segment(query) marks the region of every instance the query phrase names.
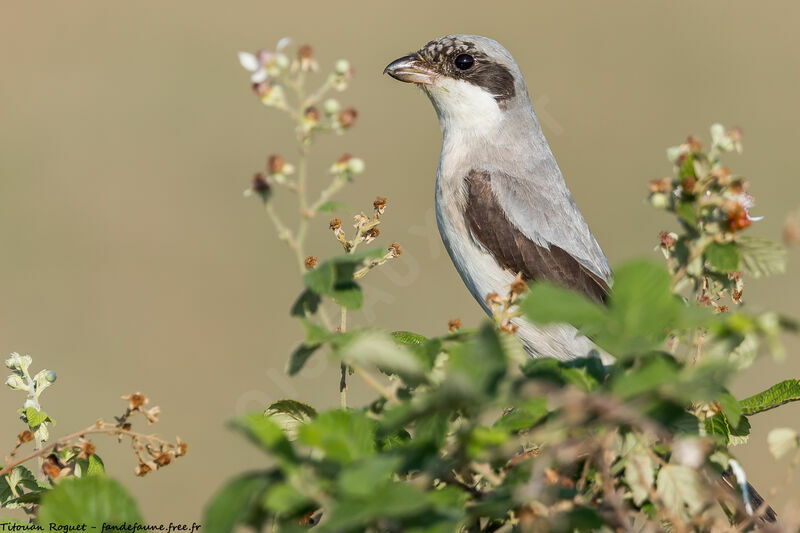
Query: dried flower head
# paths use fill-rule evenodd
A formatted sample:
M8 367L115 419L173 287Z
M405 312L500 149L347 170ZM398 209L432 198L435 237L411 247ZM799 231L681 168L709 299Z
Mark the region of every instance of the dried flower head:
M786 245L793 245L800 244L800 209L795 213L787 216L784 224L783 233L783 240Z
M304 265L307 270L313 269L313 268L317 266L318 262L317 257L313 256L307 256L304 261Z
M329 221L329 228L334 231L340 230L342 223L341 219L337 217L336 217Z
M350 107L343 110L338 113L337 117L337 121L341 128L346 129L350 128L355 124L358 114L355 108Z
M453 332L460 330L462 327L462 321L460 318L456 318L448 321L448 331Z
M267 164L267 170L270 175L278 174L283 173L285 165L285 161L283 157L277 154L273 154L268 157Z
M486 304L491 306L492 305L498 305L503 303L503 301L500 297L498 293L494 292L491 292L486 295L485 300Z
M669 193L672 189L672 177L666 177L650 181L649 185L649 189L651 193Z
M77 456L80 459L87 459L95 454L96 448L94 444L90 441L86 439L82 438L78 441L79 452Z
M380 231L378 227L374 227L369 229L364 233L364 242L368 244L370 243L376 238L380 235Z
M260 172L255 174L252 179L251 190L264 198L264 197L268 196L271 190L271 185L268 176L264 173Z
M166 466L171 463L172 458L170 454L165 452L162 452L156 457L155 462L160 468Z
M160 406L155 406L150 409L143 412L147 420L147 425L152 425L158 421L158 417L160 413Z
M353 227L357 229L364 225L369 224L370 220L363 212L354 216L353 221Z
M509 286L510 290L513 295L517 296L523 293L527 290L528 286L524 279L522 277L521 273L518 273L514 280Z
M387 198L378 196L373 203L374 210L379 214L383 214L386 208L387 202Z
M148 403L149 401L145 396L138 392L125 396L122 396L121 399L128 400L129 404L129 409L132 411L138 410L142 406Z
M145 463L144 462L140 462L135 469L135 475L141 477L143 477L152 471L152 468Z
M659 234L660 247L667 249L671 249L675 244L677 239L677 235L673 232L661 231Z
M18 446L24 443L29 442L33 440L34 436L33 432L27 429L25 429L18 434L17 441Z
M176 439L177 443L175 451L175 456L180 457L186 455L188 448L188 444L181 440L179 436Z
M403 251L402 250L401 246L397 242L393 242L388 248L389 253L393 256L391 257L397 257L401 255Z

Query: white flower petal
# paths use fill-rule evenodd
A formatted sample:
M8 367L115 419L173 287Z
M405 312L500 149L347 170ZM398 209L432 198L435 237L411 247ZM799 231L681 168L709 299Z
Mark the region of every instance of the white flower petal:
M255 55L251 53L245 52L238 52L238 57L239 61L243 68L251 72L257 71L261 66L259 61Z
M284 37L280 39L276 45L276 51L280 51L286 47L291 43L291 38L287 37Z
M748 214L747 217L750 221L755 222L757 222L762 220L766 217L763 216L759 216L753 217Z
M268 74L265 69L262 68L255 71L251 76L251 81L254 83L260 83L266 81Z

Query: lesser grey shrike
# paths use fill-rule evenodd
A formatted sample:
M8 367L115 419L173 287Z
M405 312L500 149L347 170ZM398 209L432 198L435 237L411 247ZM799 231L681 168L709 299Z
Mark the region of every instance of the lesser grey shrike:
M492 313L485 297L491 293L503 294L519 273L526 282L545 280L579 291L594 301L603 301L609 289L611 271L606 258L571 196L534 111L520 68L506 49L495 40L475 35L449 35L429 42L418 51L392 62L384 71L397 80L416 84L428 95L436 111L443 133L443 140L436 180L435 202L438 227L445 246L455 267L471 293L487 312ZM521 318L514 318L518 335L531 355L554 357L565 360L585 356L596 347L569 325L537 327Z

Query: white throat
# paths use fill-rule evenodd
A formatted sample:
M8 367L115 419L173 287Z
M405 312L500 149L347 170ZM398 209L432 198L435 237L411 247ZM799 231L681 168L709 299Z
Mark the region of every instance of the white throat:
M453 134L465 134L469 132L479 135L490 133L497 129L501 122L503 113L493 95L480 87L466 81L445 77L439 77L434 84L425 88L436 110L442 130L446 136Z

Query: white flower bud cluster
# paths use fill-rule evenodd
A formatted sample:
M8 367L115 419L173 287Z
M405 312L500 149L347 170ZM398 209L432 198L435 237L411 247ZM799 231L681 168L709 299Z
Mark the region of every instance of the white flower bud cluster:
M5 362L6 367L11 371L5 382L11 389L27 392L27 397L23 404L23 420L27 421L27 409L41 410L39 399L43 391L55 382L57 377L54 371L45 369L38 372L35 376L31 377L29 370L33 359L28 355L21 355L13 352ZM45 419L35 427L31 427L38 442L45 442L49 437L49 432L47 426L49 419Z

